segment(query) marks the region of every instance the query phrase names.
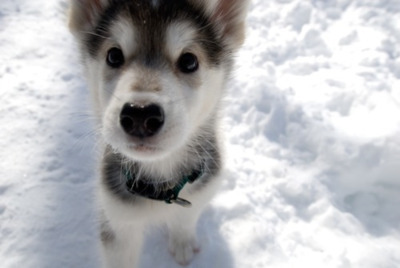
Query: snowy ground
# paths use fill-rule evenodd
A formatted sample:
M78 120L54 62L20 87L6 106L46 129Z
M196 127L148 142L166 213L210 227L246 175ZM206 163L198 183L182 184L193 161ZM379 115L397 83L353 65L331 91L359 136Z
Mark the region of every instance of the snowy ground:
M248 21L248 38L244 48L238 56L238 69L229 89L225 124L228 174L220 193L203 215L198 230L203 249L191 267L239 268L248 267L385 267L400 267L400 5L398 0L254 0ZM95 143L86 106L87 95L73 41L65 27L65 0L49 1L1 0L0 8L0 267L11 268L98 267L93 190L95 183L94 167ZM167 252L164 230L153 230L149 233L141 267L177 267Z

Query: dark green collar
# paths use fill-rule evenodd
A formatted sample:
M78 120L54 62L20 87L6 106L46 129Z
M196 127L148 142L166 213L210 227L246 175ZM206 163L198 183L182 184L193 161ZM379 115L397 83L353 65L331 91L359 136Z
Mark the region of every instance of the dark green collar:
M157 185L146 182L146 180L137 180L135 173L129 169L123 169L124 174L126 179L126 185L127 189L130 193L154 200L167 202L165 203L170 204L177 204L186 207L190 207L191 203L185 199L179 198L179 194L184 187L185 187L187 183L192 183L201 177L204 173L204 167L192 171L191 175L184 175L180 181L174 187L170 188L167 183L157 184Z

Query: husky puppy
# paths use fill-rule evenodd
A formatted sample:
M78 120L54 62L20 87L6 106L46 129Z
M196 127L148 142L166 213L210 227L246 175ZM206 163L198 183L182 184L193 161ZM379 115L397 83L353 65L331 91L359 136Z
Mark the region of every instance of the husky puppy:
M101 235L105 267L120 268L137 267L145 227L151 224L164 223L169 229L169 250L179 264L188 265L200 248L196 238L196 224L202 210L216 191L222 162L219 148L218 127L220 103L233 63L233 56L244 40L244 22L249 0L71 0L70 17L70 29L78 41L94 106L95 115L99 118L99 126L104 153L101 160L101 178L99 185L99 203L101 210Z

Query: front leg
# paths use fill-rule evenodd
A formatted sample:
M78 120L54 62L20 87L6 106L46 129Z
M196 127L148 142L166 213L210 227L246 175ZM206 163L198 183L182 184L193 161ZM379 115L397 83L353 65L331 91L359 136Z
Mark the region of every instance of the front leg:
M200 252L200 246L197 240L196 230L197 224L198 219L201 212L200 208L179 208L177 213L175 217L168 223L169 235L169 250L170 254L174 257L177 263L183 266L186 266L190 264L194 258L196 253Z
M112 227L107 223L103 223L101 227L101 235L103 254L103 268L134 268L138 267L139 256L142 250L143 238L143 227L140 225L121 225L116 227Z

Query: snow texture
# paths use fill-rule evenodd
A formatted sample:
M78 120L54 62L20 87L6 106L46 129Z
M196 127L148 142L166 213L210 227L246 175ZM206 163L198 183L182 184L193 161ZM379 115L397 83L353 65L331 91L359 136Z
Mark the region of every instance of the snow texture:
M364 267L399 267L400 253L400 7L398 0L373 1L369 0L253 0L248 22L248 36L244 47L237 57L238 64L227 94L224 125L226 144L226 173L221 191L202 216L197 229L203 248L190 267L240 268L245 267ZM66 0L4 1L0 1L0 127L0 266L7 268L99 267L95 196L96 167L95 158L98 152L88 106L88 97L75 44L66 27ZM168 253L166 231L162 228L149 228L140 267L178 267Z

